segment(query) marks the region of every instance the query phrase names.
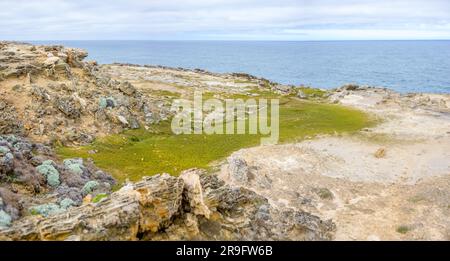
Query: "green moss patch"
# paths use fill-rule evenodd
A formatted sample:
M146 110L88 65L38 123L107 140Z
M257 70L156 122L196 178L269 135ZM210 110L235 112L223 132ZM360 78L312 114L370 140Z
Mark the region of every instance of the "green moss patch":
M203 168L209 168L212 162L223 159L239 149L259 145L261 136L247 134L237 135L175 135L170 131L170 122L163 122L149 131L143 129L128 131L96 140L93 144L81 147L60 147L56 150L61 158L92 158L97 166L110 172L120 183L127 179L134 181L138 180L143 176L153 175L159 173L168 173L176 176L183 170L194 167ZM360 111L337 105L304 101L293 98L281 98L280 103L280 143L299 141L320 134L351 133L373 124L367 115ZM99 151L94 154L88 154L91 150Z

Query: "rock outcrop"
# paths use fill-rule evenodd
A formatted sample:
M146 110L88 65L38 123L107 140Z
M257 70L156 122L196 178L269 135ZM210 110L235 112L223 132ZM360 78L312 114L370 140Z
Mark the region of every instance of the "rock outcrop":
M96 203L85 204L47 218L40 216L30 216L17 221L9 228L0 230L0 240L327 240L331 239L335 228L331 221L323 221L317 217L304 212L287 209L274 208L266 199L252 191L239 187L231 187L213 175L208 175L199 170L194 169L184 172L179 178L166 174L143 178L140 182L127 185Z
M40 142L56 142L69 145L74 144L86 144L92 142L94 138L100 135L117 133L125 129L136 128L153 124L159 120L147 121L147 115L151 114L154 119L165 118L170 112L168 108L160 106L157 99L144 94L127 81L116 80L101 72L97 63L84 61L88 54L83 50L58 46L36 46L24 43L10 42L0 42L0 134L19 134Z

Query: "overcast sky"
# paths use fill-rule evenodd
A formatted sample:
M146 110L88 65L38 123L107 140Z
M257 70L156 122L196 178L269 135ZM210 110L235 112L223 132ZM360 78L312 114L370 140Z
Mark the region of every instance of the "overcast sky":
M366 39L450 39L450 0L228 0L73 0L42 0L38 1L22 0L0 0L0 39L19 40L83 40L114 39L129 40L133 39L180 40L341 40Z

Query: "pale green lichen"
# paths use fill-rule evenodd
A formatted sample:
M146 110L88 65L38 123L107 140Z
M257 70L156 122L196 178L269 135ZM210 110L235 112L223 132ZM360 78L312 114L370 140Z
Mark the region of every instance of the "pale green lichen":
M99 104L99 108L101 109L105 109L107 106L107 102L106 98L102 97L101 99L100 97Z
M31 207L29 210L32 215L43 215L41 216L47 217L52 215L59 214L64 212L64 209L60 208L57 204L51 203L47 204L44 204L36 206Z
M47 184L53 187L56 187L60 185L59 174L59 173L52 165L48 164L42 164L37 167L36 166L36 170L46 178L47 182Z
M10 152L10 149L8 147L4 146L0 146L0 154L5 154Z
M99 108L101 109L105 109L109 106L112 107L116 107L117 105L117 103L113 97L106 97L108 98L103 97L99 99Z
M0 228L5 228L10 226L11 224L11 220L12 222L11 216L9 214L2 210L0 210Z
M94 191L99 185L100 184L96 181L89 181L83 186L82 191L84 194L88 194Z
M60 206L61 208L66 210L71 207L75 206L75 202L71 199L70 198L66 198L64 199L60 202Z
M52 165L53 166L55 164L53 160L46 160L42 162L42 165Z
M83 174L83 160L81 159L67 159L63 161L65 168L69 171L74 174L79 175Z

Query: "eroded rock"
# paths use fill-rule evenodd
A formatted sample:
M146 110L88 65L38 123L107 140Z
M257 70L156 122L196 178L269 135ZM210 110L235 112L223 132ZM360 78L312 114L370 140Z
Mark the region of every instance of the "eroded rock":
M230 187L213 175L208 175L198 170L189 170L178 178L165 174L148 177L137 183L127 185L98 202L70 208L62 214L54 214L47 217L40 215L27 217L13 223L12 227L0 230L0 239L15 240L170 240L323 240L332 238L335 227L331 221L322 221L317 217L304 212L285 209L273 208L265 198L247 189Z

